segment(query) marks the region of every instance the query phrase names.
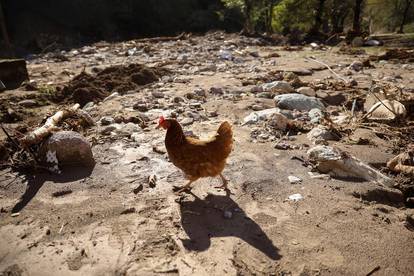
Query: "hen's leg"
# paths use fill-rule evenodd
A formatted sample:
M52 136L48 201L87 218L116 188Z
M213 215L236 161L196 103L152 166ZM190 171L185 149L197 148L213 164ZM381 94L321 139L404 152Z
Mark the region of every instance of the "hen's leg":
M224 176L220 173L219 175L223 183L221 186L214 187L220 189L229 190L228 187L228 180L224 178Z
M192 189L191 184L196 180L192 179L185 185L183 186L173 186L173 191L178 194L179 194L185 191L190 191Z

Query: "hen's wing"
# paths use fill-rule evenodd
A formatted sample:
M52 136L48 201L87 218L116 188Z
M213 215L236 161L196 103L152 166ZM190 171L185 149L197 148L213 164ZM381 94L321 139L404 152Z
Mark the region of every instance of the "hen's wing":
M190 175L201 176L214 175L220 173L224 167L226 158L228 157L232 149L232 132L231 125L227 122L223 122L220 126L215 136L208 140L200 140L189 137L186 137L187 142L181 146L173 149L169 153L171 156L172 161L175 165L183 170L186 174Z
M203 156L208 155L207 158L212 162L216 161L220 161L222 159L226 159L229 155L232 149L232 130L231 125L227 122L223 122L220 126L218 130L216 135L208 140L200 140L189 137L186 137L188 144L190 144L189 149L202 155Z

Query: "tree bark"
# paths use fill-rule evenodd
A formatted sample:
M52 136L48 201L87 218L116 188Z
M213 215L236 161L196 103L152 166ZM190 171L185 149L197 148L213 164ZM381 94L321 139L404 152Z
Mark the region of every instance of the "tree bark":
M346 1L344 4L343 0L335 0L331 9L331 22L332 28L331 32L332 34L336 34L343 33L344 31L344 23L349 11L349 6Z
M398 33L402 33L405 31L403 30L407 19L409 10L411 5L413 1L414 0L406 0L405 3L405 7L402 19Z
M245 18L244 31L249 34L253 33L254 29L253 31L252 17L251 19L253 8L253 0L245 0L245 12L244 10Z
M322 19L324 8L324 7L326 0L319 0L318 5L316 9L315 20L314 24L310 32L315 34L319 32L322 24Z
M2 35L7 48L12 54L13 49L12 48L11 42L9 37L6 25L6 22L2 7L1 0L0 1L0 22Z
M354 14L353 23L353 33L356 35L361 34L361 17L362 5L364 0L355 0Z

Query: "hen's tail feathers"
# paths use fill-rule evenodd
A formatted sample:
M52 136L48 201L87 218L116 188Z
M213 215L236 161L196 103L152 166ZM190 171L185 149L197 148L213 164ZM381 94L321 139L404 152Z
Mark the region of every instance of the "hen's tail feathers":
M232 150L233 138L233 134L231 125L226 121L220 125L220 126L217 132L218 134L217 140L218 140L221 145L221 148L224 155L226 157L229 155Z
M220 126L217 132L219 135L221 137L227 140L228 139L232 140L233 133L232 132L232 128L230 124L226 121L220 125Z

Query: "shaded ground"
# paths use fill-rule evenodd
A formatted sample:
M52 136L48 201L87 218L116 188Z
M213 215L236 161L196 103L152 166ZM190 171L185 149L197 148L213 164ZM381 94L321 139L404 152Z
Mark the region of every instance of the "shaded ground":
M292 135L288 142L298 147L290 150L274 149L275 140L262 140L251 136L254 129L262 130L260 125L241 125L242 119L252 111L252 106L274 107L274 100L259 97L250 89L262 80L270 81L279 78L279 72L312 70L299 78L304 82L322 79L332 80L330 72L306 58L312 56L331 65L342 75L353 60L366 60L370 54L378 54L374 48L361 56L342 55L334 48L326 50L285 51L279 47L257 46L256 40L218 34L175 42L165 42L151 45L150 55L133 41L106 45L107 49L98 52L106 56L103 60L91 54L68 54L69 61L53 62L45 55L28 63L30 77L40 86L63 86L84 70L92 76L94 67L101 69L119 64L144 64L153 68L167 67L172 74L144 87L95 105L88 111L96 121L105 116L137 116L146 120L146 127L133 135L101 135L101 124L83 133L94 143L93 151L97 163L92 172L72 171L59 177L45 174L13 179L14 174L4 170L0 172L0 271L12 271L17 275L285 275L366 275L374 271L372 275L413 275L414 233L411 224L413 209L406 208L402 192L383 188L374 183L334 180L314 179L308 174L310 170L294 157L305 157L308 141L305 134ZM220 179L203 179L196 182L192 193L177 198L171 191L173 185L181 185L184 181L182 174L167 160L163 143L165 133L154 129L158 116L169 111L176 111L179 121L194 116L195 122L183 128L203 136L213 133L223 119L233 122L235 145L224 172L233 194L227 197L225 193L214 189ZM339 141L328 142L344 149L367 163L380 168L396 153L393 136L378 135L369 130L360 129ZM393 77L392 81L413 91L414 69L390 62L372 62L376 66L351 75L359 84L355 87L334 88L328 85L320 90L337 89L346 96L348 102L358 98L373 78ZM24 112L33 112L36 116L23 115L23 122L41 122L42 116L57 108L46 101L45 105L23 108ZM241 53L232 62L218 58L220 46L234 44ZM13 91L0 97L23 97L44 92ZM299 184L289 184L288 175L296 175L304 180ZM204 100L193 93L199 87L208 92ZM304 199L296 202L288 200L289 196L299 193ZM126 57L125 52L135 46L138 54ZM157 175L155 187L147 182L150 175ZM133 109L138 104L147 107L147 112ZM350 141L360 141L367 138L371 143L361 145ZM223 94L213 92L210 87L222 87ZM23 123L17 121L6 126L15 127ZM106 94L111 89L99 86ZM13 109L21 105L9 102ZM277 52L282 57L268 57ZM18 210L19 216L10 215Z

